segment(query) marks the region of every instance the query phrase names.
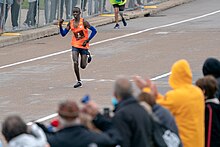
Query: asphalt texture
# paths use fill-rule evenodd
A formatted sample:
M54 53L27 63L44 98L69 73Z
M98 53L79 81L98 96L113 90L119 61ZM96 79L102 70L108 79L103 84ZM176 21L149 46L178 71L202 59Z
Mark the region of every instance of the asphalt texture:
M75 77L72 66L70 47L71 33L67 36L63 38L59 35L52 36L35 40L25 42L0 48L0 67L13 64L9 67L0 68L0 108L1 122L6 116L16 113L23 117L27 122L38 119L56 112L58 103L63 100L68 99L73 99L80 103L80 99L87 93L100 105L100 110L104 107L111 107L111 99L113 95L113 83L121 74L130 77L134 75L138 75L149 78L152 78L169 72L171 67L174 62L180 59L184 59L188 60L192 69L194 82L200 77L202 77L202 65L207 57L215 57L220 59L219 49L220 43L220 16L219 9L220 1L216 0L197 0L189 3L153 14L149 17L142 17L128 20L128 26L123 27L121 22L121 28L117 30L113 29L114 24L101 25L97 27L98 33L96 37L92 40L90 50L93 55L93 59L86 69L81 71L81 76L84 80L82 88L74 89ZM168 77L164 77L154 81L163 95L169 88ZM64 52L57 55L46 56L59 52ZM17 65L12 65L22 61L28 61ZM138 93L137 87L134 94ZM37 59L42 56L46 58Z

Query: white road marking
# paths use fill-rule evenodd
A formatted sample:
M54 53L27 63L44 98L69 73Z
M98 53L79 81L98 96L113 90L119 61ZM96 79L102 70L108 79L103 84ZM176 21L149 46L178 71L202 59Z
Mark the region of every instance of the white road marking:
M165 25L163 25L146 29L137 32L124 35L113 38L108 39L97 42L91 44L91 46L107 42L114 40L115 40L131 36L136 35L149 31L161 28L169 27L172 26L184 23L199 19L209 16L219 13L220 13L220 10L218 10L210 13L195 17L172 23ZM0 67L0 69L4 69L5 68L14 66L38 60L54 56L62 54L67 52L71 50L69 49L67 50L47 55L35 58L23 61L10 64L6 65ZM55 113L50 115L39 119L35 121L34 122L42 122L53 118L57 116L59 114ZM170 73L170 72L153 78L150 80L157 80L161 78L166 77L171 74ZM28 125L31 125L33 122L29 122Z
M162 28L168 27L184 23L199 19L209 16L219 13L220 13L220 10L219 10L206 14L202 15L188 19L187 19L180 21L164 25L159 26L146 29L144 29L144 30L133 33L128 34L116 37L104 40L89 44L91 45L89 46L91 46L107 42L123 38L128 37L135 35L136 35L149 31ZM54 53L47 55L39 57L33 58L31 59L18 62L6 65L0 66L0 69L2 69L18 65L34 61L50 57L66 53L72 50L70 49L63 51Z
M101 79L97 82L114 82L116 80L106 79Z
M158 33L154 33L157 35L166 35L170 32L156 32Z
M87 82L94 81L96 79L81 79L82 81Z
M172 73L170 72L163 74L151 79L153 81L166 77L170 75Z
M40 122L38 123L43 122L45 121L53 118L59 115L57 113L53 113L55 114L52 114L48 116L41 118L33 122ZM27 125L32 125L34 123L32 122L28 122Z
M47 120L51 119L58 116L58 115L59 114L56 113L52 114L48 116L41 118L33 122L43 122ZM151 80L153 80L151 81L157 80L168 76L172 73L170 72L163 74L156 77L149 79ZM103 82L109 81L108 82L110 81L112 82L115 80L109 80L111 79L105 80L106 79L102 79L98 81ZM32 122L28 122L27 125L31 125L34 123ZM93 80L95 80L94 78Z

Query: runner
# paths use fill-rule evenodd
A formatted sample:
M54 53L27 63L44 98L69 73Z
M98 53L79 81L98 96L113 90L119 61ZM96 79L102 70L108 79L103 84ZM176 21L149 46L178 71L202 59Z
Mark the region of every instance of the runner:
M89 50L88 52L89 46L89 41L95 36L97 32L95 28L96 27L91 26L88 22L81 17L80 16L81 13L80 8L76 7L73 8L73 13L74 19L70 20L70 21L64 30L62 27L62 25L64 20L63 19L59 20L60 34L64 37L69 31L70 29L73 33L72 42L71 41L72 49L72 58L74 65L74 69L77 80L77 82L74 86L74 88L77 88L82 86L82 82L80 77L79 68L79 53L81 57L80 66L83 69L85 69L87 65L87 63L90 63L92 59ZM90 35L89 34L88 29L89 29L92 31Z
M118 15L119 13L122 19L123 25L126 26L127 26L127 24L123 16L123 12L125 8L125 4L127 0L110 0L110 2L113 6L114 7L114 11L116 26L115 24L114 29L119 29L120 27L118 23L119 19L118 21Z

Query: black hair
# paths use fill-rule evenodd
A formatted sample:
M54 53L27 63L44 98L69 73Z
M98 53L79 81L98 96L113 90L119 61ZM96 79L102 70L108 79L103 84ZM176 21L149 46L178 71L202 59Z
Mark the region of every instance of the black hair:
M72 13L74 9L78 9L80 13L81 11L82 10L78 7L73 7L72 11Z

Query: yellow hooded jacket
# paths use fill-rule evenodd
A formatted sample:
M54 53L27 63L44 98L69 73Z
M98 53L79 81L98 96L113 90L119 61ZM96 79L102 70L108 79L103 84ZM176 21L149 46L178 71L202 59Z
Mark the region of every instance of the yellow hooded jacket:
M165 97L158 98L157 102L168 109L169 109L175 118L179 131L181 139L183 143L184 147L204 147L205 140L204 139L204 113L205 107L204 96L201 90L197 87L193 85L192 84L192 75L190 67L187 61L185 60L180 60L173 64L171 71L171 74L169 78L169 83L173 90L168 91L165 96Z

